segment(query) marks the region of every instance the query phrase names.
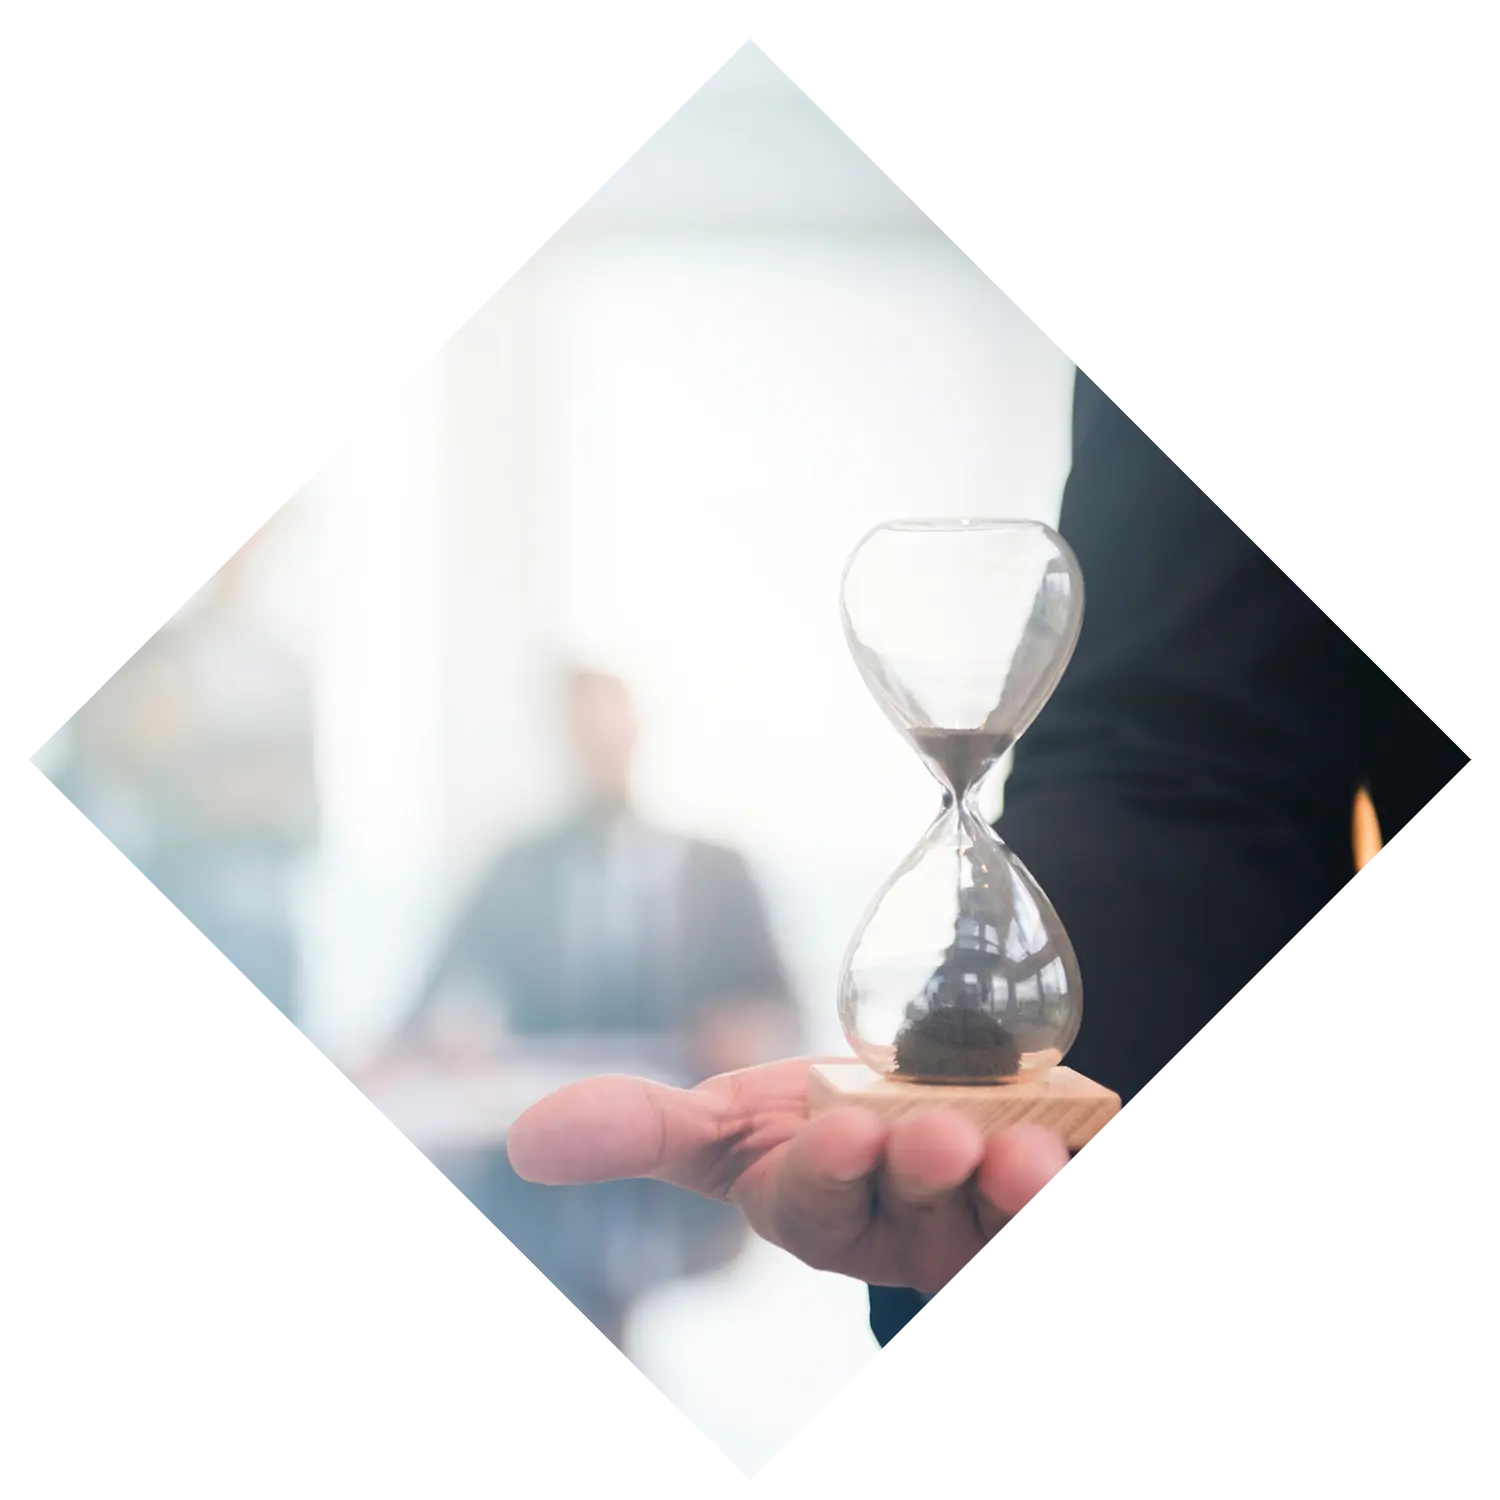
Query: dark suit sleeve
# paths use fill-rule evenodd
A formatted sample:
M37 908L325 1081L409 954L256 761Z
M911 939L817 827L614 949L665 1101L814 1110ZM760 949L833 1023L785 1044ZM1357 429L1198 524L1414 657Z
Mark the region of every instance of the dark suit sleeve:
M1073 940L1083 980L1085 1017L1067 1063L1130 1098L1352 877L1351 813L1357 787L1367 783L1389 837L1465 764L1465 757L1261 551L1093 384L1079 374L1075 388L1073 460L1058 526L1079 557L1085 581L1085 618L1074 659L1050 702L1017 747L998 831L1046 890ZM912 1294L873 1289L872 1326L885 1343L912 1313Z
M999 829L1049 894L1072 938L1084 982L1084 1020L1070 1063L1130 1098L1332 898L1353 875L1351 808L1359 785L1379 781L1377 806L1391 833L1463 766L1464 756L1306 595L1094 385L1080 374L1075 395L1073 463L1060 522L1084 569L1086 616L1075 657L1047 708L1018 746Z

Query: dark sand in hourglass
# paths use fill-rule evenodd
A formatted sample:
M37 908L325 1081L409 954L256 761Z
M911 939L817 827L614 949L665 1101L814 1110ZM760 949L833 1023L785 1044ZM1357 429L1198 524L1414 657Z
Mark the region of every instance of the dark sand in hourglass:
M1017 1040L963 980L963 975L994 961L994 957L958 949L956 943L930 980L927 1006L907 1020L895 1038L895 1071L899 1075L918 1082L991 1083L1016 1075L1021 1064ZM987 730L916 729L912 735L921 750L940 770L959 801L1009 746L1009 737Z
M980 777L1009 747L1008 736L983 729L954 730L937 728L921 728L913 731L913 737L920 749L941 771L956 796L961 799L976 783Z
M928 1010L906 1022L895 1040L896 1071L901 1077L918 1082L989 1084L1016 1077L1022 1063L1016 1039L995 1015L971 1006L935 1001Z

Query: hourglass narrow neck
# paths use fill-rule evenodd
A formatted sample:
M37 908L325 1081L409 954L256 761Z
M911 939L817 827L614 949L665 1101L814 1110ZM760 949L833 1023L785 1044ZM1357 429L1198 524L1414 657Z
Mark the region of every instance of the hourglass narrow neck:
M950 847L959 854L967 854L982 847L988 849L1001 844L999 837L983 813L969 799L961 802L946 797L943 807L927 831L921 847L940 845Z
M951 792L956 807L963 807L968 798L1013 742L1013 736L985 728L957 729L922 727L909 731L920 752L943 784Z
M1004 846L986 816L969 802L954 802L952 798L944 798L944 805L927 830L918 846L919 850L947 849L959 858L960 866L967 869L974 859L988 859L989 855Z

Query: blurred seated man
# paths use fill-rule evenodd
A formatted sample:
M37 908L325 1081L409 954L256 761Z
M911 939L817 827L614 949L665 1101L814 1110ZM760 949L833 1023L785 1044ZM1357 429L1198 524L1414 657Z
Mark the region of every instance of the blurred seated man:
M742 857L730 850L653 827L635 815L629 790L637 727L626 688L613 676L579 671L568 680L568 731L581 791L572 816L502 852L485 873L451 933L402 1040L404 1048L461 1067L509 1057L519 1065L592 1053L601 1067L644 1066L688 1083L780 1056L796 1046L795 1012L758 892ZM631 1301L661 1281L723 1263L742 1243L743 1225L733 1210L661 1183L636 1180L550 1191L521 1180L500 1147L449 1157L440 1163L496 1225L618 1345Z

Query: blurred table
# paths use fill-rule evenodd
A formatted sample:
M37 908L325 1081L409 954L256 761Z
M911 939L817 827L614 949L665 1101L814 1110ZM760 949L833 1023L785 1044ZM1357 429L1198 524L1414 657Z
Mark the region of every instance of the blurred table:
M426 1062L396 1063L359 1083L364 1094L420 1149L424 1151L467 1150L502 1147L513 1120L544 1096L579 1079L606 1074L632 1074L683 1087L692 1081L679 1049L656 1038L622 1037L553 1038L518 1041L512 1054L496 1062L442 1066Z

